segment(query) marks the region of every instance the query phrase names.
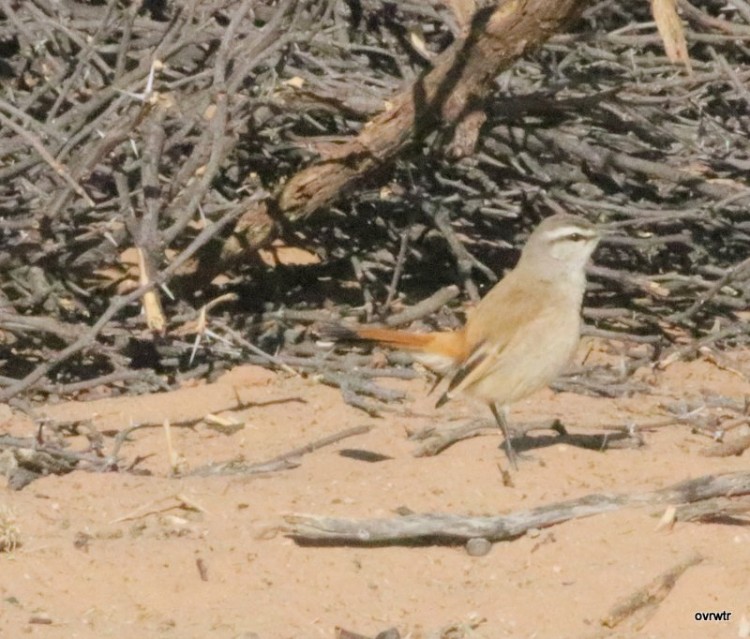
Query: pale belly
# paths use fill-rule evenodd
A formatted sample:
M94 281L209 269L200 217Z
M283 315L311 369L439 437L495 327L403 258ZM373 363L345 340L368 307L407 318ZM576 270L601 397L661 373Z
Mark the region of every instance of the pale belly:
M557 317L553 323L547 318L539 318L539 321L528 326L526 330L509 344L495 359L484 375L464 391L468 395L489 403L508 404L515 402L548 385L567 367L577 348L580 336L580 318L576 316L566 318Z

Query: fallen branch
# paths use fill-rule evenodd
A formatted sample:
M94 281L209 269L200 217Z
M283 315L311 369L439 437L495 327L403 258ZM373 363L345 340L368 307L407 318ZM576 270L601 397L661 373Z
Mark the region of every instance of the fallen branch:
M617 603L601 621L602 625L608 628L613 628L630 618L629 629L636 630L640 629L651 615L656 611L656 607L664 600L674 587L678 578L688 569L702 562L704 558L697 554L685 559L658 576L647 585Z
M693 504L686 504L675 509L674 516L674 521L722 521L727 522L731 521L747 523L750 510L750 500L746 497L737 499L737 498L718 497L713 499L706 500Z
M181 476L187 476L249 475L273 472L295 468L300 465L299 459L305 455L350 437L367 433L371 430L371 426L364 425L350 428L320 439L263 462L249 464L242 461L233 460L228 462L214 463L201 466Z
M714 445L701 450L699 454L708 457L718 457L739 456L743 454L746 449L750 448L750 435L745 435L723 442Z
M499 435L501 431L496 424L488 419L477 419L455 427L443 428L429 427L412 435L409 439L418 440L422 442L412 453L415 457L425 457L434 456L460 441L484 435L492 434Z
M610 427L615 433L608 432L592 434L584 433L570 434L558 419L512 424L510 428L513 434L515 447L520 451L530 450L560 444L591 450L600 451L612 449L631 449L643 446L643 439L638 430L625 427ZM459 426L448 428L429 427L409 437L423 442L411 453L416 457L434 456L456 443L463 440L485 435L499 435L500 431L494 420L482 418ZM557 435L527 438L525 434L537 430L553 430Z
M564 502L560 502L504 516L484 516L478 517L444 514L417 514L389 519L368 519L359 520L321 517L313 515L292 514L284 517L283 532L299 541L365 545L396 544L437 541L461 543L473 538L482 537L491 541L499 541L513 539L532 529L548 527L574 519L615 511L627 506L650 506L678 503L692 503L721 496L738 496L750 493L750 472L707 476L679 483L660 490L629 495L612 493L595 494Z
M4 435L0 435L0 475L4 475L7 479L9 487L15 490L20 490L39 477L51 475L64 475L78 468L81 463L86 464L91 468L102 470L105 465L105 459L93 452L79 452L66 450L53 444L40 444L38 440L33 438L21 438Z

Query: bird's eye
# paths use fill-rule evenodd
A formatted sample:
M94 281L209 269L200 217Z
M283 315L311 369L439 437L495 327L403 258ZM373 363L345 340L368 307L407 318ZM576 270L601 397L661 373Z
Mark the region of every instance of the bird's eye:
M574 242L586 241L584 240L588 239L583 235L579 233L574 233L570 235L569 234L569 239Z

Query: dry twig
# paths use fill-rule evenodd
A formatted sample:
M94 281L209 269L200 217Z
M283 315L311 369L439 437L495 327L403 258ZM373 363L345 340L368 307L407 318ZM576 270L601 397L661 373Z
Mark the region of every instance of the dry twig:
M676 484L663 489L645 493L623 494L595 494L564 502L550 504L533 509L502 516L475 517L443 514L417 514L387 519L354 520L295 514L286 516L282 528L285 533L301 542L371 545L442 541L457 543L479 537L494 541L510 540L523 534L528 530L552 526L569 520L618 510L627 506L650 506L673 503L693 503L721 496L739 496L750 494L750 473L729 474L706 476Z

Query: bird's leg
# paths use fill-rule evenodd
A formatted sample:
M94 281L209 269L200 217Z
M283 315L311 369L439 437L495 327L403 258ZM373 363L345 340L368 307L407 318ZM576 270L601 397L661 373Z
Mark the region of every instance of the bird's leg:
M517 455L513 447L508 427L507 418L507 412L505 407L498 408L498 405L494 403L490 403L490 408L498 425L502 431L505 438L505 442L506 454L513 469L517 471L518 470Z

